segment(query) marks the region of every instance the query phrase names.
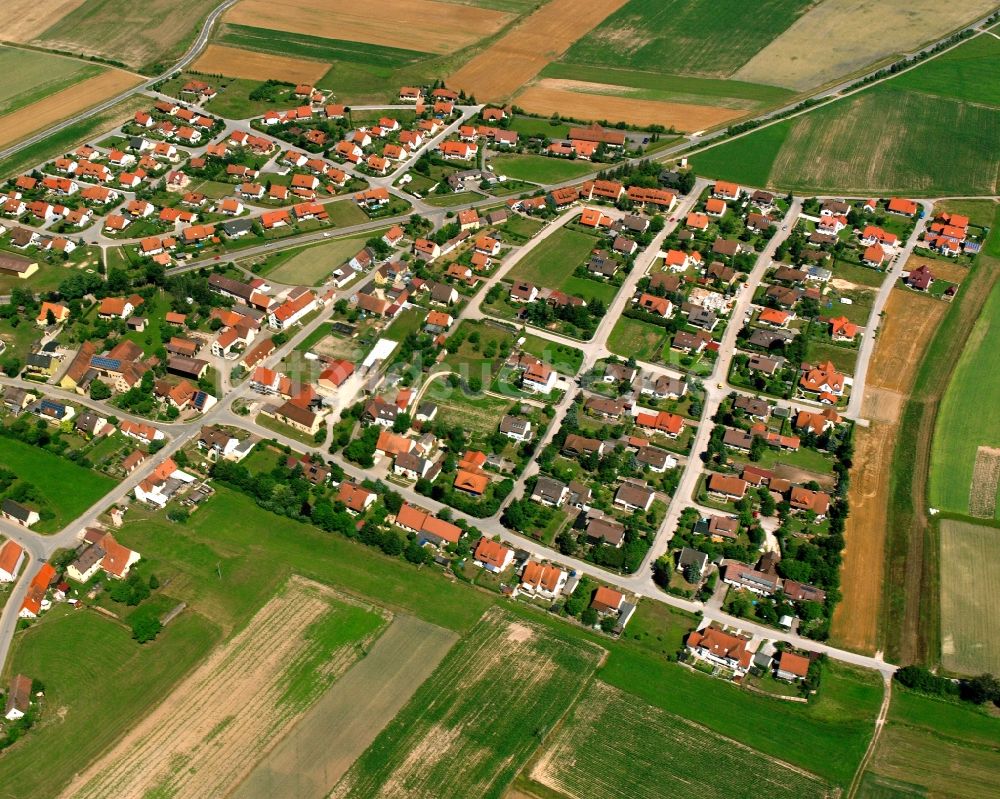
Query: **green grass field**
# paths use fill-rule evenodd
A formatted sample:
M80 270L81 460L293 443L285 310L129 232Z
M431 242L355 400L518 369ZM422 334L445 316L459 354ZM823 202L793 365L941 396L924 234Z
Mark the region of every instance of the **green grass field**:
M335 586L349 593L377 599L378 603L391 609L402 609L435 624L460 631L470 628L492 602L490 598L454 585L429 570L419 570L398 559L387 558L358 543L324 533L311 526L271 514L243 496L217 485L218 493L183 526L170 524L160 516L126 526L118 533L123 543L138 548L164 585L170 579L170 592L227 631L241 627L292 573Z
M380 46L367 43L332 39L242 25L226 23L217 40L222 44L248 49L328 62L335 61L344 61L374 66L401 67L427 57L421 52Z
M847 787L869 743L882 695L881 679L872 672L858 671L833 663L826 664L820 696L805 707L753 694L705 675L676 668L650 653L633 649L625 656L614 655L601 672L601 678L657 707L695 722L770 756L803 768L832 783ZM768 726L757 723L762 716L769 719Z
M345 227L367 223L370 219L352 198L326 203L324 207L328 214L330 223L337 227Z
M341 238L280 254L260 272L275 281L290 284L319 285L327 279L334 269L350 260L364 245L370 235L357 235L359 236Z
M581 350L562 344L555 343L547 339L528 334L524 336L525 340L522 349L548 363L561 373L572 376L578 372L583 362L584 355Z
M36 41L58 49L97 55L152 73L156 71L155 67L174 60L180 55L201 25L203 19L217 4L216 0L150 0L140 5L127 0L88 0L41 33Z
M811 362L819 362L832 361L837 369L848 374L854 374L856 365L858 350L841 346L831 342L812 339L807 343L807 353L806 358Z
M1000 309L1000 285L994 287L953 372L936 418L931 456L929 487L929 499L931 506L963 514L970 514L970 498L972 494L991 494L996 503L998 485L985 485L989 472L983 472L979 486L972 486L978 447L1000 447L1000 408L996 402L983 402L983 397L993 397L1000 388L1000 327L996 323ZM1000 518L1000 513L994 510L993 518Z
M940 522L941 620L941 664L950 672L974 676L985 672L1000 673L1000 641L992 632L1000 623L1000 605L994 600L1000 590L1000 528L942 518ZM976 586L976 590L967 590L970 585Z
M595 171L594 165L586 161L560 159L537 155L506 155L494 157L490 162L496 174L523 181L548 184L571 180ZM550 137L556 135L549 133Z
M588 255L600 243L597 238L586 233L565 228L554 231L518 262L507 276L512 279L523 279L536 285L551 288L561 288L566 281L572 277L576 268L586 263Z
M753 13L748 14L745 5L738 0L630 0L569 48L562 61L575 64L625 67L638 70L707 77L725 77L736 70L790 26L799 14L808 9L811 4L808 0L763 0L753 6ZM732 25L732 19L740 19L740 25Z
M0 46L0 70L2 74L17 75L17 80L9 81L0 88L0 115L6 114L42 99L83 80L97 75L105 71L103 67L84 63L73 59L36 51Z
M877 797L944 796L971 799L994 794L1000 775L1000 719L968 706L920 695L897 687L894 691L887 723L864 779L883 792L861 792L861 796Z
M638 360L650 362L659 360L660 354L665 342L666 338L664 329L652 324L640 320L630 319L623 316L616 322L608 339L608 348L613 352L624 357L634 357Z
M638 702L631 696L598 680L591 684L541 756L530 776L545 786L568 796L586 796L592 799L652 799L667 796L677 799L700 799L706 796L739 796L750 783L756 795L792 799L828 796L829 787L821 780L769 758L672 713Z
M176 683L219 642L219 630L197 613L186 613L175 619L152 644L138 645L125 626L91 611L75 612L65 605L52 609L40 623L17 635L11 658L11 673L25 673L45 684L46 719L0 758L0 781L18 796L57 796L67 783L158 704ZM45 768L37 767L44 760Z
M43 519L33 527L40 532L53 532L60 529L78 516L95 503L115 485L115 480L78 465L62 457L10 438L0 437L0 463L16 473L21 480L33 484L44 498L47 509L53 513L53 519Z
M424 198L424 201L433 206L438 207L449 207L468 204L476 202L485 199L485 195L472 191L464 191L440 195L432 194Z
M656 72L615 67L552 62L541 71L540 77L590 82L626 88L628 97L635 99L710 105L727 108L751 110L763 106L780 104L794 93L781 87L727 80L663 74Z
M540 738L562 717L597 666L601 652L596 646L582 645L494 609L450 651L443 662L332 791L336 797L366 797L400 792L412 796L451 796L500 797L536 747Z
M1000 138L1000 41L983 35L904 74L843 99L693 156L690 161L698 174L727 178L750 185L764 185L801 192L857 192L902 193L918 196L995 194L997 190L1000 151L991 144ZM948 148L940 148L940 131L948 130Z

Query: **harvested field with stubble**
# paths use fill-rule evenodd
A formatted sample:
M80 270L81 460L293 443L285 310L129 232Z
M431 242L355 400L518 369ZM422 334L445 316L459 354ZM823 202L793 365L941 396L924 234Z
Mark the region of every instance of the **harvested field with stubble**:
M868 428L856 427L855 448L849 493L851 512L846 522L844 559L841 571L842 598L834 613L830 636L838 645L858 651L874 652L879 644L878 622L882 596L886 540L886 516L889 499L891 463L898 433L900 413L912 386L924 343L931 338L948 305L932 298L897 289L890 294L868 373L862 414L872 422Z
M563 639L555 628L543 627L494 608L452 650L432 676L422 684L409 703L357 761L333 791L331 797L406 797L412 799L456 796L498 799L542 739L567 711L605 655L604 650L578 639Z
M458 638L455 633L406 615L398 615L362 659L329 689L230 796L234 799L268 799L293 796L297 799L322 799L431 674Z
M365 648L386 623L383 613L302 578L293 577L230 642L219 648L116 746L67 787L63 797L137 799L152 796L169 796L175 799L221 796L255 765L273 743L281 739L309 706L362 655Z
M699 105L630 98L622 95L622 87L560 79L545 78L526 88L516 96L515 103L529 113L548 116L554 113L577 119L606 120L613 122L623 121L638 125L657 124L683 132L691 132L711 128L746 115L745 111L707 105Z
M21 43L30 41L38 36L39 32L52 25L81 5L86 0L49 0L43 3L36 0L5 0L3 7L4 17L2 38L7 41Z
M322 62L269 54L221 45L211 44L204 51L191 68L197 72L260 80L276 79L296 83L305 83L314 84L327 73L329 65Z
M377 7L378 13L372 13L371 7L346 0L324 0L320 14L316 3L308 0L243 0L226 13L224 19L228 23L306 34L338 40L354 41L431 53L445 54L463 48L497 32L512 19L514 15L498 11L436 0L381 0Z
M625 4L626 0L589 0L585 4L575 0L550 0L537 11L524 19L505 35L477 55L446 79L451 88L464 90L482 102L505 100L540 72L548 63L557 59L578 39L604 20L610 14Z
M847 75L893 54L911 52L925 42L936 39L949 31L988 13L995 5L994 0L971 0L943 7L934 0L880 0L877 4L865 0L840 0L818 3L732 75L737 80L775 84L798 90L804 90L827 83L832 79Z
M138 75L121 70L111 69L15 111L0 118L0 147L14 143L36 131L72 116L136 85L142 80Z
M783 799L821 799L832 795L832 788L814 775L762 754L734 740L726 738L684 718L652 706L596 679L557 731L531 769L530 779L561 795L591 799L655 799L666 796L677 799L724 799L740 793L750 783L755 795Z
M1000 591L1000 528L946 519L940 522L941 546L941 572L948 577L941 581L941 663L947 670L963 674L1000 673L1000 638L995 634L1000 622L1000 606L996 599Z

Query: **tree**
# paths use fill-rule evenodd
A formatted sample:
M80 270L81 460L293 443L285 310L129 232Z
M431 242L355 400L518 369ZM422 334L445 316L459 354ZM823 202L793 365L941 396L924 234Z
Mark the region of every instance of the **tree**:
M601 619L600 626L602 631L609 634L612 633L617 625L617 621L613 616L608 616Z
M393 432L402 434L408 431L411 425L411 416L407 413L399 413L393 423Z
M961 688L961 695L963 699L980 705L991 702L1000 704L1000 680L987 672L976 677L963 681Z
M22 362L16 357L10 356L3 361L3 372L9 377L15 377L20 371L22 367Z
M157 636L162 628L161 622L156 617L143 614L138 614L132 621L132 634L134 639L141 644L154 640Z
M112 394L110 387L105 383L99 379L94 379L90 386L90 397L95 400L104 400L110 398Z
M580 619L583 624L591 627L597 623L598 617L597 611L593 607L588 607L582 611Z

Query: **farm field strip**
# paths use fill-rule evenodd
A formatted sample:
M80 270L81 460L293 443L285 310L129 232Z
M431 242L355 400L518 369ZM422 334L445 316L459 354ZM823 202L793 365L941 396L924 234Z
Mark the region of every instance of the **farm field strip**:
M365 42L357 42L279 31L245 25L227 24L218 37L219 43L243 49L257 50L278 55L324 61L342 60L379 66L402 66L424 58L426 54L417 51L373 45Z
M792 25L735 72L733 78L750 82L766 82L798 90L805 90L828 83L831 79L851 74L888 56L914 51L922 44L987 13L995 7L993 0L972 0L944 8L932 0L881 0L877 5L861 0L839 0L819 3L797 19ZM933 29L928 27L927 21L934 19Z
M323 695L295 726L265 757L231 795L235 799L267 799L271 797L294 796L298 799L322 799L431 674L458 638L455 633L406 615L397 615L361 661L355 665Z
M372 607L351 603L324 586L295 577L252 618L245 629L216 651L110 752L75 779L63 795L83 798L112 796L138 799L152 795L196 798L221 794L252 767L273 742L280 739L320 692L344 673L360 656L359 646L370 640L386 621ZM316 626L321 625L326 636L334 626L333 641L317 640Z
M40 31L52 25L84 3L87 0L49 0L43 4L35 0L5 0L4 9L3 38L8 41L21 43L30 41L36 37Z
M638 125L659 124L685 133L714 127L745 115L746 111L721 107L716 105L701 105L636 98L616 94L618 87L605 84L594 84L571 80L546 78L522 90L514 99L517 105L530 113L542 115L557 113L573 118L608 120L614 122L623 121Z
M202 53L192 67L193 70L210 75L214 74L258 80L276 79L296 83L316 84L326 73L329 66L322 62L286 56L276 55L211 43Z
M559 728L531 770L531 779L560 794L591 799L652 799L669 795L673 799L697 799L738 795L751 779L756 795L792 799L829 796L829 787L818 777L764 755L732 739L725 738L686 719L646 704L598 680L594 681Z
M116 69L109 69L19 109L0 118L0 147L16 142L32 133L69 117L138 84L142 79L135 74Z
M381 0L376 15L369 8L342 0L331 0L324 4L324 13L318 15L315 4L304 0L243 0L226 13L224 20L229 23L412 50L418 42L423 53L449 53L499 31L513 15L494 10L434 0Z
M994 287L955 368L941 404L935 423L930 469L929 498L931 506L964 514L969 513L971 497L980 493L992 493L995 516L997 483L975 485L973 478L979 447L1000 448L1000 410L995 402L983 401L983 397L995 397L1000 385L1000 369L996 369L997 355L1000 350L1000 326L996 321L1000 312L1000 287ZM980 478L988 478L988 473L981 473Z
M950 671L971 675L1000 672L1000 641L995 633L1000 621L1000 610L996 598L1000 592L1000 529L947 519L940 521L941 554L940 569L945 578L941 580L941 664Z
M33 43L46 47L85 56L94 55L146 70L153 74L181 53L211 10L218 5L218 0L145 0L141 4L128 0L87 0L56 21L50 22L49 27L40 26Z
M625 4L626 0L590 0L582 4L574 0L550 0L498 40L479 53L446 79L448 85L474 95L481 101L506 99L539 73L548 63L558 57L577 39ZM504 64L504 69L498 69L496 64Z
M0 73L18 76L18 81L9 81L0 88L0 115L7 114L17 109L43 99L81 81L105 72L107 68L94 64L88 64L64 56L0 45Z
M332 793L332 797L405 796L409 798L451 796L500 797L536 746L540 735L552 727L565 712L602 659L603 651L592 644L560 638L553 629L518 619L495 607L455 646L431 677L424 682L404 709L351 768Z
M855 450L849 492L851 511L845 526L845 548L841 573L842 598L834 612L830 636L840 645L854 650L874 652L879 646L878 628L885 564L886 529L885 521L889 499L891 470L889 465L898 435L900 412L912 387L924 342L932 336L947 307L943 302L895 289L890 295L868 373L862 412L871 422L870 427L855 430Z

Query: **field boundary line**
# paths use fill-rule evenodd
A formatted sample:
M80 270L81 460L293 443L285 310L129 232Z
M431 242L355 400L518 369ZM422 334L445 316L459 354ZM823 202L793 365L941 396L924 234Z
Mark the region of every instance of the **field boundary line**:
M873 755L886 723L891 699L892 681L889 677L885 680L883 701L876 721L873 735L865 754L860 763L846 795L846 799L854 799L859 789L863 775Z

